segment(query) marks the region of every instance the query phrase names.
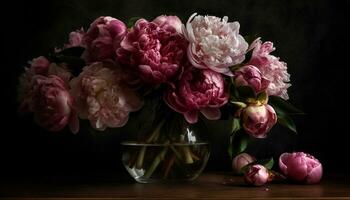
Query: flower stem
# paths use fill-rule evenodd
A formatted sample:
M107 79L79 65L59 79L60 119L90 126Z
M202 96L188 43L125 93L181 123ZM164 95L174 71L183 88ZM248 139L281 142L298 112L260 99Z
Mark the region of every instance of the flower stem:
M185 163L188 164L192 164L193 162L193 161L189 147L190 146L185 145L187 146L181 146L185 157ZM180 141L183 142L184 142L184 135L180 135Z
M146 144L150 143L158 138L160 130L163 125L165 121L164 119L163 121L161 121L152 133L145 142ZM135 168L136 167L138 169L142 169L144 158L147 148L146 146L143 146L139 152L138 155Z
M182 160L182 158L181 154L177 151L176 147L175 147L172 145L170 145L171 150L175 153L173 154L179 159L177 160Z
M142 169L144 158L146 150L146 146L141 147L141 150L139 151L137 160L136 165L136 169Z
M182 149L185 156L185 160L186 164L192 164L194 162L189 148L188 146L183 146Z
M190 150L191 157L195 160L197 161L201 159L194 153L192 153L194 152Z
M167 178L172 167L175 161L176 157L176 156L174 153L173 155L170 159L166 166L164 174L164 177L162 178L166 179Z
M146 141L146 143L151 143L151 142L156 140L158 138L160 130L164 124L165 122L165 120L162 120L158 125L150 136Z
M169 145L169 141L164 142L165 146L162 150L156 157L153 161L150 167L146 172L144 176L146 178L150 178L150 177L154 172L158 166L159 164L164 158L169 148L167 145L168 143Z

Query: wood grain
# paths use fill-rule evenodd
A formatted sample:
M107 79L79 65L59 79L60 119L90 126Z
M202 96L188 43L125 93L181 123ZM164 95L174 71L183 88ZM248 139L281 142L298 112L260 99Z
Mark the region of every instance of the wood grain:
M287 183L275 183L260 187L249 187L245 186L240 177L235 177L222 173L204 173L197 181L189 183L151 184L140 184L122 176L114 175L106 179L100 179L90 180L77 178L73 180L72 179L48 177L34 180L10 181L3 181L0 185L0 198L9 200L14 199L23 199L27 200L38 199L48 199L52 200L73 199L87 200L102 199L277 199L350 199L350 184L349 176L339 175L333 175L325 178L320 184L314 185L299 185ZM230 184L223 183L230 179Z

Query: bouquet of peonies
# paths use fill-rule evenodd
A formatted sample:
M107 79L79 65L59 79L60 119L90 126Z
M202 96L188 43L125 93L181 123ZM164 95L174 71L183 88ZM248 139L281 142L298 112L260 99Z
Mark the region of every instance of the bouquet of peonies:
M46 55L33 59L20 77L19 90L20 111L32 113L37 124L50 131L60 131L68 126L73 133L79 132L79 118L88 120L93 128L100 131L110 128L122 127L127 123L131 112L139 112L150 98L165 104L161 109L170 109L170 113L179 114L190 124L196 123L201 116L211 120L219 120L223 113L231 113L232 129L230 136L229 152L233 159L233 167L236 172L244 172L246 182L256 185L264 184L277 174L270 171L271 161L265 163L257 161L251 156L243 152L246 148L249 137L265 138L273 126L278 122L295 132L295 126L290 115L302 113L289 103L287 89L291 86L286 63L271 54L275 49L272 42L262 42L260 38L250 41L239 33L240 26L239 22L229 22L227 17L203 16L194 13L184 25L177 16L160 16L151 21L145 19L131 20L129 28L120 20L110 17L100 17L94 21L86 31L82 28L69 34L69 42L61 47ZM322 167L318 160L307 154L302 153L282 154L279 164L284 175L294 180L314 183L320 180L322 173Z

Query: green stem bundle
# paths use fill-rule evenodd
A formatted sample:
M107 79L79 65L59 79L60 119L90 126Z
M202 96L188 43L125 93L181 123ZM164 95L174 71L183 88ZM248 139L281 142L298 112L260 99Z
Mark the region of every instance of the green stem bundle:
M169 148L168 146L169 142L170 141L166 141L165 143L165 147L162 150L156 157L153 161L150 167L146 172L144 176L146 178L150 178L150 177L158 166L161 161L165 159L164 158Z

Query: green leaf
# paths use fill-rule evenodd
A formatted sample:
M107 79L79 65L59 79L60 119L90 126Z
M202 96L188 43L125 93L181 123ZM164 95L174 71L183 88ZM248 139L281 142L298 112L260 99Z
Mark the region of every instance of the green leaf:
M233 118L232 126L231 131L231 133L237 132L241 127L240 123L240 119L238 118Z
M269 159L259 160L257 163L262 165L266 167L267 169L271 170L274 164L274 159L272 158Z
M85 48L81 47L70 47L72 48L68 48L61 51L55 54L59 55L66 56L80 57L83 53L85 50Z
M231 159L237 155L243 152L247 148L249 140L249 136L243 131L239 130L239 131L233 133L230 137L230 142L228 150L229 156L230 154Z
M304 112L299 109L295 107L290 103L282 98L277 96L270 96L269 99L269 104L273 106L275 108L277 107L284 112L288 114L305 114Z
M127 22L127 26L128 28L132 28L137 20L141 19L141 17L131 17Z
M278 119L278 123L286 127L295 133L297 133L296 126L294 122L290 116L286 115L279 115L277 114Z
M253 165L253 164L257 162L253 162L253 163L248 164L244 166L239 170L238 174L243 174L247 171L249 167Z
M266 159L258 160L242 167L239 173L241 174L247 171L250 166L258 164L262 165L266 168L270 170L273 168L274 163L274 159L272 158L268 159Z
M235 106L240 109L248 107L247 106L245 103L237 101L230 101L230 103L231 103Z
M291 104L285 100L279 97L275 96L270 96L269 99L269 104L275 109L278 119L278 123L286 127L292 131L296 133L297 133L296 126L293 120L290 116L290 115L295 114L304 114L302 111L296 108Z
M78 57L72 56L67 56L59 54L55 55L51 55L50 58L51 61L57 63L66 63L73 66L81 67L85 66L85 61L82 59Z

